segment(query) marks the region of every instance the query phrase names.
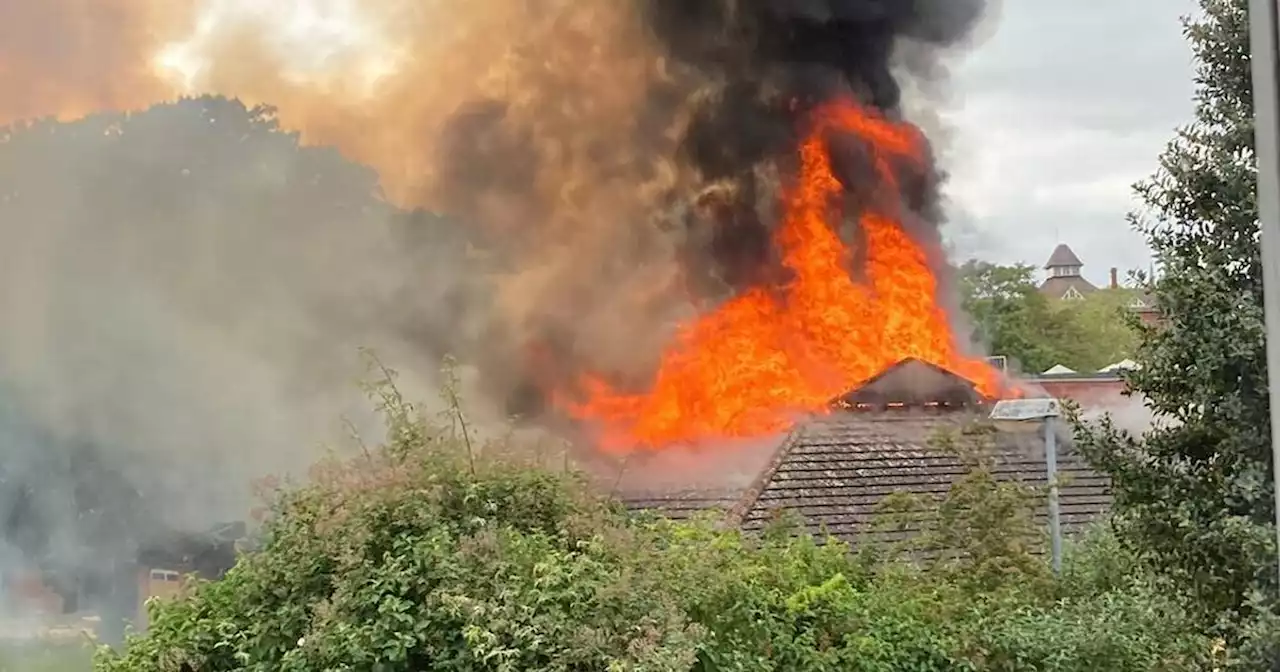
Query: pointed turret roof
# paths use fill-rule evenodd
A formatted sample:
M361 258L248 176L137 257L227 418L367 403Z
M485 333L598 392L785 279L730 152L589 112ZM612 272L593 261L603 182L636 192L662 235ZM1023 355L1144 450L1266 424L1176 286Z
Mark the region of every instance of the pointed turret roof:
M1084 265L1078 257L1066 244L1059 244L1052 253L1044 268L1049 269L1064 267L1076 267Z

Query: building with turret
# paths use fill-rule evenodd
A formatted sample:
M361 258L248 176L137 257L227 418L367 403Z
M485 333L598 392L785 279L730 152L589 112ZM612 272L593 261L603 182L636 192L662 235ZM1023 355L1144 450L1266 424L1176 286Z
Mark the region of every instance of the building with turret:
M1064 301L1075 301L1082 300L1101 289L1085 278L1082 273L1083 263L1067 244L1058 244L1045 265L1046 276L1039 286L1039 291L1048 298ZM1156 324L1160 319L1153 296L1146 287L1130 287L1125 290L1131 293L1127 305L1146 324ZM1110 271L1109 283L1105 289L1120 290L1118 269L1113 267Z
M1089 294L1095 292L1099 289L1082 276L1083 263L1067 244L1058 244L1044 267L1048 275L1038 289L1048 297L1066 301L1083 299Z

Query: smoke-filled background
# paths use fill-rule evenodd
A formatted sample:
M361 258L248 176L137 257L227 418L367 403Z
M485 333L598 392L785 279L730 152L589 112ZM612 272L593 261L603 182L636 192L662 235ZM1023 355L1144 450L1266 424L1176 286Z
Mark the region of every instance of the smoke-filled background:
M475 409L494 417L542 412L544 391L590 369L625 384L644 382L676 323L752 284L780 282L768 235L804 110L834 96L851 96L897 117L906 90L927 104L945 78L945 58L969 41L984 14L983 0L322 0L263 3L247 0L0 0L0 122L15 124L0 135L0 468L12 497L0 509L14 552L80 565L111 547L126 555L143 526L197 527L240 515L251 478L307 464L346 414L365 427L356 347L369 346L427 390L440 355L451 351L475 370ZM925 164L903 183L914 214L906 220L944 273L937 169ZM834 139L837 168L852 185L861 173L863 148ZM115 534L85 534L84 511L113 522Z

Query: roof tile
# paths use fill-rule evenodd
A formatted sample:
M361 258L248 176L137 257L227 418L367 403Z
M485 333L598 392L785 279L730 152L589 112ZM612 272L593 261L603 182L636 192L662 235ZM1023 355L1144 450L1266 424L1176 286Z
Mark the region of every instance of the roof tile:
M807 531L825 532L850 543L869 538L889 539L872 525L878 508L886 496L901 492L938 500L970 470L961 458L930 442L940 432L959 430L980 417L966 412L923 412L906 410L875 413L839 412L803 423L777 445L773 458L764 465L754 483L745 486L740 478L731 488L713 492L706 490L637 493L624 497L633 508L651 508L681 519L706 508L727 511L729 522L756 531L784 512L796 515ZM1058 453L1060 514L1064 530L1071 531L1100 518L1109 510L1111 499L1109 480L1093 470L1062 440ZM1047 484L1044 445L1041 433L1030 425L1019 429L1003 427L992 434L993 446L987 454L995 478L1041 488ZM1047 502L1041 502L1034 514L1042 522L1047 519Z

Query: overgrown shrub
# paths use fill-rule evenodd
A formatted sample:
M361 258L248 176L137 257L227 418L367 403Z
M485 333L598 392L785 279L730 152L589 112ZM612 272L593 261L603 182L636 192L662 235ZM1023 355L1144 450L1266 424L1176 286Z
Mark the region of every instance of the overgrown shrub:
M983 532L969 537L987 551L923 565L853 553L836 541L814 539L779 524L761 536L743 535L708 518L680 524L649 515L633 516L595 495L576 477L490 456L457 431L458 421L428 422L384 386L379 393L390 421L389 444L350 462L327 462L308 485L280 491L265 526L263 544L220 581L196 585L184 601L152 605L150 632L132 638L123 652L100 650L96 664L101 672L295 672L329 670L602 670L707 672L769 670L911 671L952 670L1208 670L1210 642L1190 630L1180 609L1100 538L1068 558L1063 580L1054 582L1030 547L997 539L1002 524L1021 536L1024 518L1004 488L977 469L941 510L949 526Z

